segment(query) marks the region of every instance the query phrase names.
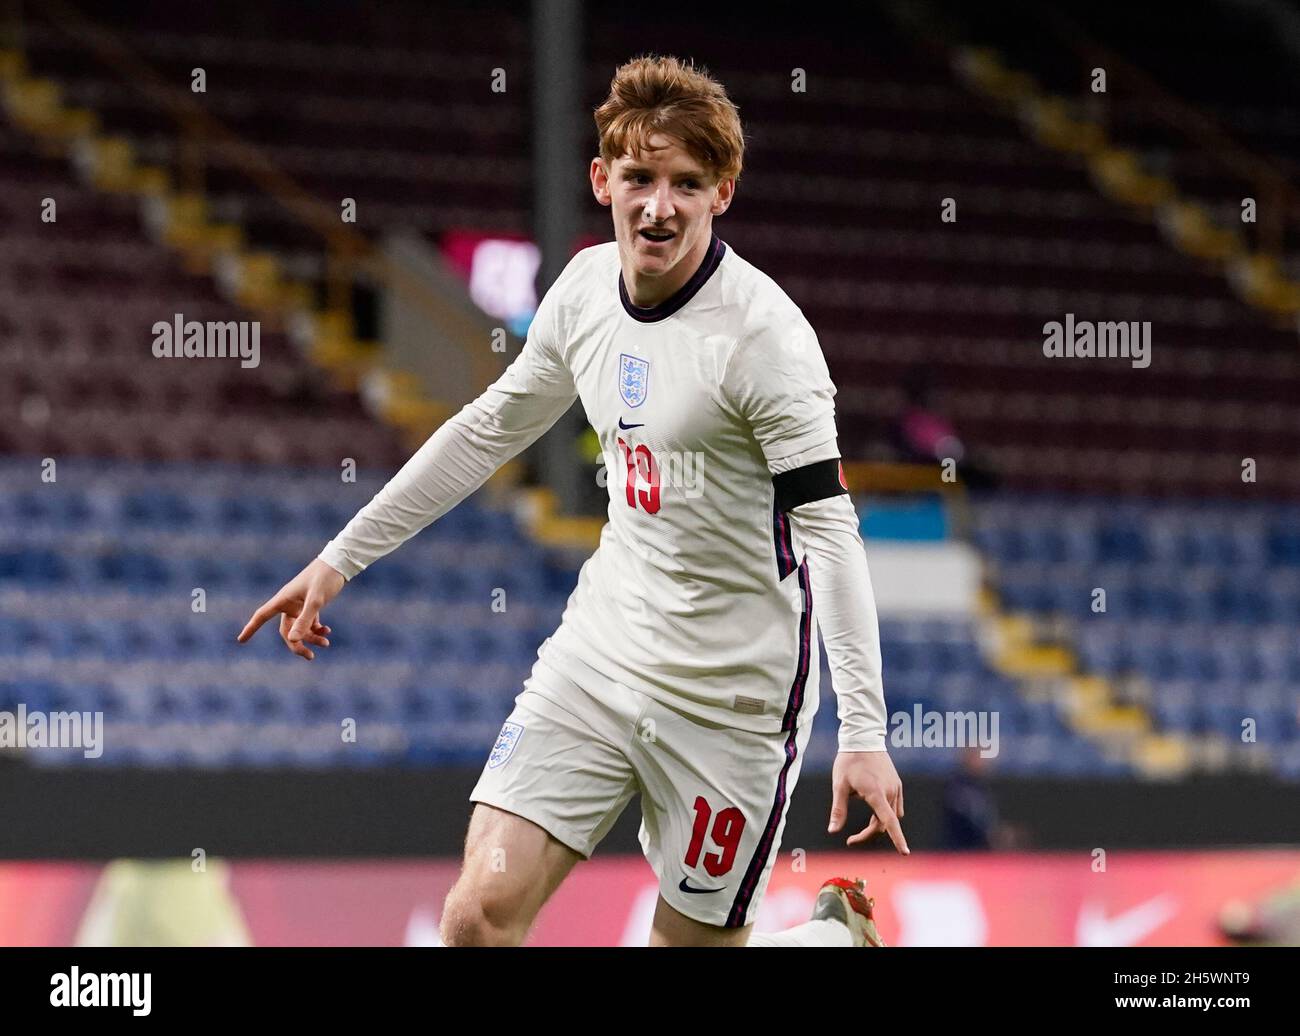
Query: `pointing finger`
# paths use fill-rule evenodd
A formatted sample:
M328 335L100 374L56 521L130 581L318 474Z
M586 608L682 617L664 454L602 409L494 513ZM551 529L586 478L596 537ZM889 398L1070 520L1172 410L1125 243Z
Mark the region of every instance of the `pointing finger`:
M241 643L245 642L259 630L269 619L280 611L277 601L273 598L256 610L236 640Z

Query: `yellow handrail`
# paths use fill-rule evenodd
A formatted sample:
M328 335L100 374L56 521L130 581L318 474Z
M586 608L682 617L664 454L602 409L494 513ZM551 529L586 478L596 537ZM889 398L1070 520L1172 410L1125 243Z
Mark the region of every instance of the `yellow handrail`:
M354 275L360 271L401 294L420 307L448 338L462 346L477 383L485 385L496 377L483 334L483 325L452 301L444 298L417 276L391 260L363 235L342 222L338 211L319 200L278 167L255 144L248 142L205 110L194 98L176 87L135 54L111 31L98 25L63 0L44 0L44 8L63 31L89 48L104 63L176 122L182 141L182 166L190 186L201 189L204 160L210 147L217 143L254 184L281 205L290 215L321 238L327 249L327 289L332 309L349 310L348 296Z
M1217 122L1158 83L1141 69L1099 42L1065 14L1049 7L1034 10L1045 18L1058 38L1088 67L1103 67L1119 73L1121 79L1139 97L1148 101L1152 112L1163 122L1183 135L1224 168L1242 180L1255 185L1261 198L1258 210L1260 243L1264 251L1277 256L1282 250L1285 216L1300 217L1300 191L1293 186L1284 172L1266 158L1252 152L1228 134Z

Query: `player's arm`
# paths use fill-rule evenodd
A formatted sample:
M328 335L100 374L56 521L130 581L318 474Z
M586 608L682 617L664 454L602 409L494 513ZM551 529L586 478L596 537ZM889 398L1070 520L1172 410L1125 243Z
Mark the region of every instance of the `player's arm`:
M520 356L497 382L438 429L397 473L324 549L318 557L349 579L432 523L478 489L493 473L545 433L570 407L577 395L568 371L557 362L547 362L538 341L531 339Z
M815 599L815 606L836 693L839 728L839 750L833 771L833 798L829 829L833 833L844 827L850 790L856 792L872 806L874 815L866 828L847 839L849 845L865 842L884 829L901 853L909 851L898 820L904 815L903 787L885 747L886 708L884 699L878 617L857 512L840 478L839 458L801 465L776 476L778 507L785 503L795 534L806 553Z
M850 793L857 793L874 809L870 825L847 840L854 845L885 829L900 852L909 852L898 821L904 810L902 785L885 748L886 709L883 688L878 617L856 511L841 478L833 399L835 391L813 330L801 316L796 319L768 322L737 343L728 360L723 381L724 393L750 425L772 472L776 505L787 513L808 563L817 619L825 645L840 719L839 746L833 777L833 799L829 830L838 832L845 822Z
M865 547L858 529L858 513L841 478L840 458L800 464L774 476L777 508L789 514L791 523L805 552L815 596L815 606L835 690L840 721L840 751L885 751L885 702L880 660L880 627ZM833 440L822 453L837 448Z
M841 752L885 752L886 711L884 702L878 616L856 509L842 480L839 457L794 466L774 476L777 507L788 515L808 560L819 622L837 696L837 715L840 721L838 744Z
M319 623L320 610L339 593L348 580L419 532L479 488L496 470L535 441L569 409L577 395L570 372L557 352L558 324L553 293L548 293L534 320L523 351L496 382L442 425L309 565L255 612L237 639L244 643L273 615L281 615L280 634L291 651L309 660L315 657L309 645L327 647L329 628Z

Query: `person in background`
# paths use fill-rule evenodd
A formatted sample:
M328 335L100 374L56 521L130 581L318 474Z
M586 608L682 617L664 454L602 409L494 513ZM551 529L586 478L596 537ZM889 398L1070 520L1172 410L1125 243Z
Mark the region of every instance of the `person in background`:
M994 486L997 480L992 472L971 460L968 449L950 420L942 414L936 402L933 384L928 373L918 368L913 370L904 378L903 387L906 399L894 429L895 444L904 459L916 463L942 463L949 460L955 463L957 473L963 482L974 488Z
M987 780L988 759L983 756L979 747L963 748L959 769L945 786L942 798L942 847L952 851L1007 849L1016 847L1025 840L1018 829L1001 821L993 792Z

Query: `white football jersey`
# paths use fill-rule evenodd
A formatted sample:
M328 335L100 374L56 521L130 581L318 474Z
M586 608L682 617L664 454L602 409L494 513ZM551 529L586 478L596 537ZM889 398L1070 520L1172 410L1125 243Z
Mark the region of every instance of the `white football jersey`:
M668 301L647 310L632 305L623 284L617 242L594 246L577 254L544 297L520 355L493 387L508 393L550 398L555 408L578 395L601 442L608 472L609 516L596 553L585 563L558 630L538 651L541 658L586 688L588 669L698 719L757 732L785 731L812 719L819 694L818 642L809 572L787 516L776 510L773 474L838 457L832 383L814 331L799 309L773 281L714 236L707 257L690 281Z

